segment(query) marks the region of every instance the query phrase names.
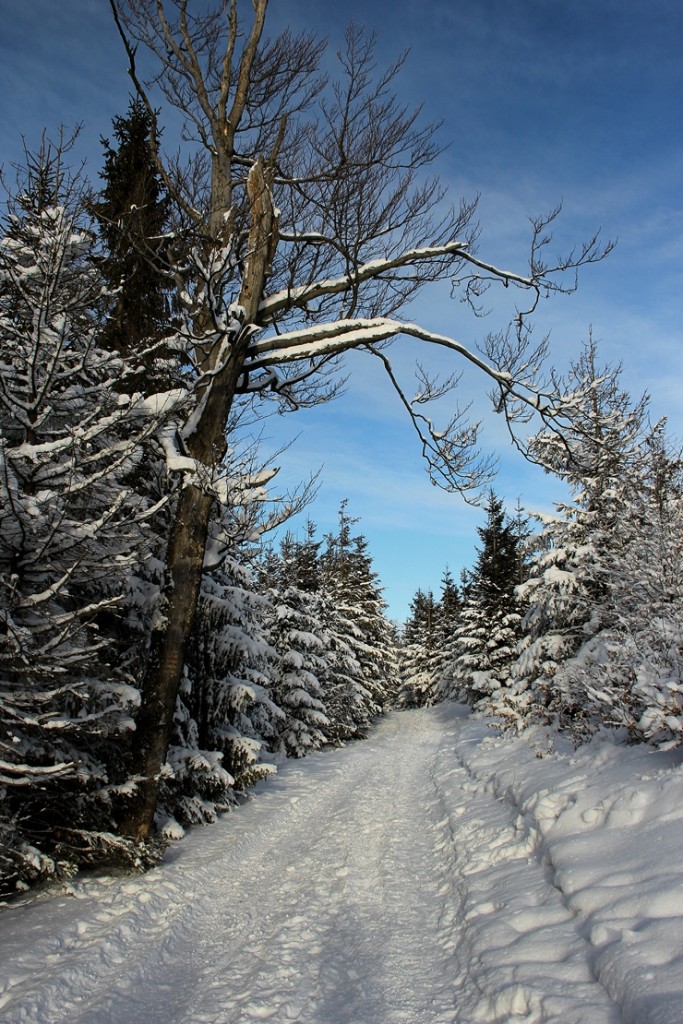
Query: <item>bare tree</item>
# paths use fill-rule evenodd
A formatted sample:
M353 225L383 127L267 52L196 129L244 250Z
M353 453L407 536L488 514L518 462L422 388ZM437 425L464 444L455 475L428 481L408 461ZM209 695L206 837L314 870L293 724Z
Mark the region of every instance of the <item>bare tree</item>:
M488 467L477 450L477 432L457 413L445 430L437 431L423 411L424 403L452 388L455 378L440 384L425 378L413 400L402 390L386 353L386 343L400 335L444 347L479 366L495 385L501 407L534 409L549 419L559 414L551 396L536 384L526 352L525 324L541 295L576 287L566 274L605 255L596 236L577 252L548 266L543 260L551 217L534 223L529 269L520 274L502 269L476 256L476 202L447 208L443 187L427 173L439 150L436 125L423 122L421 111L402 106L393 90L404 56L384 71L375 65L374 38L355 26L348 29L339 58L339 79L329 80L320 72L323 44L308 33L265 36L267 0L213 0L201 13L187 0L110 0L136 89L153 119L159 94L180 113L189 160L166 159L157 151L158 166L179 213L177 277L183 351L193 370L197 406L185 425L184 444L195 471L185 475L167 551L165 621L154 634L137 726L136 769L141 782L124 831L141 840L149 834L179 684L198 596L213 495L211 480L226 451L226 430L236 395L271 397L294 407L318 403L335 392L339 355L358 348L380 359L414 423L434 479L453 489L477 488L486 479ZM424 285L449 278L475 308L484 289L495 280L526 296L515 316L514 341L498 347L501 360L486 360L458 341L401 319L400 312ZM149 75L139 70L137 56L141 45Z

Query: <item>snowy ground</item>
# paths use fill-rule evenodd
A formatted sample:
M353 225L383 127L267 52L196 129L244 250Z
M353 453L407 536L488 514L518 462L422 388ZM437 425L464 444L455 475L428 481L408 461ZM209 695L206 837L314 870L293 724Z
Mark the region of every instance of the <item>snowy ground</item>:
M249 804L211 828L194 832L170 851L166 863L144 877L93 876L78 881L70 894L34 896L0 909L0 1020L5 1024L243 1024L267 1020L280 1024L465 1024L521 1021L566 1024L679 1024L683 1019L683 753L620 747L602 739L579 751L551 752L548 734L536 730L520 740L502 739L452 704L388 716L367 741L289 764Z

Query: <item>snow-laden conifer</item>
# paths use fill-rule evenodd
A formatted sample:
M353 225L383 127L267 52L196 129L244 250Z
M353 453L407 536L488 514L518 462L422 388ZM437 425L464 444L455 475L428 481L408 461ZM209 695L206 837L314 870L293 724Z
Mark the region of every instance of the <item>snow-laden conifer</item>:
M505 511L502 501L491 490L486 506L486 524L478 529L481 544L473 570L465 574L463 585L463 603L450 647L453 661L442 675L437 693L440 699L456 698L476 704L507 685L520 631L521 617L515 590L525 569L520 554L523 529L518 521L511 520Z
M346 680L340 682L334 703L340 709L333 717L345 721L344 730L348 737L365 735L373 718L382 712L396 686L395 636L393 628L386 618L381 586L373 569L366 538L361 535L352 538L351 527L357 521L348 515L345 500L340 507L338 532L327 536L325 549L321 557L322 586L328 602L330 628L337 640L348 652L345 669Z
M400 686L397 702L399 707L405 708L426 706L433 703L435 686L434 659L437 653L436 623L438 612L438 607L431 590L425 593L419 588L410 604L410 614L403 628L399 658L399 668Z
M127 781L123 755L139 694L116 641L116 623L131 571L148 539L146 522L153 510L151 500L141 498L130 484L140 457L140 443L156 422L133 396L121 394L115 387L124 370L119 356L98 346L104 288L94 251L94 237L76 181L70 180L63 166L63 150L45 142L37 154L27 154L27 165L7 202L0 241L0 721L0 778L3 818L14 821L12 851L5 854L4 872L36 877L55 869L56 860L85 862L117 849L126 857L127 844L112 837L111 797Z
M266 600L257 594L251 573L237 557L239 550L225 556L204 580L190 655L176 709L174 737L168 753L169 772L161 791L160 818L167 832L175 822L181 825L210 822L236 802L237 795L275 771L268 752L284 716L271 697L271 674L275 654L265 638Z
M318 543L314 537L316 528L309 522L305 541L297 541L289 532L283 539L279 556L271 552L268 559L266 576L269 607L266 617L266 637L276 653L270 671L272 698L284 715L276 724L275 749L286 756L304 756L325 744L330 723L324 698L323 682L328 666L330 639L324 626L319 582Z
M501 696L499 711L512 719L534 714L551 716L581 739L596 727L582 672L578 670L581 649L614 620L615 610L610 596L608 564L617 565L623 556L624 540L619 524L630 507L637 489L633 485L642 464L642 445L646 432L646 399L634 403L620 385L620 368L599 367L596 344L590 339L562 385L574 408L573 428L563 436L547 430L532 440L532 448L541 463L568 483L572 498L557 504L555 515L537 516L542 530L532 541L535 547L528 580L517 591L526 608L520 651L513 670L514 679L509 691Z
M566 673L584 692L587 712L592 721L625 729L632 739L643 740L658 746L679 746L683 741L683 583L680 570L683 539L683 484L680 455L671 451L665 437L665 425L660 423L644 438L642 448L642 468L624 482L624 491L614 527L615 541L602 552L601 567L605 591L602 628L586 641L566 668Z

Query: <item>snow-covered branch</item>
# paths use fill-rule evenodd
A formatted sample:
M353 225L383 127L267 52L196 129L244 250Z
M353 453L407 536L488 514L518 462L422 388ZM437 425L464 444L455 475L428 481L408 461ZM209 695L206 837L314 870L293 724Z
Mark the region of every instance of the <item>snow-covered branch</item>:
M462 255L468 244L460 240L454 240L443 245L410 249L395 257L372 260L355 268L347 274L331 279L315 281L307 284L284 289L264 298L259 307L259 315L264 323L274 319L278 313L294 306L300 306L325 296L343 293L357 287L365 282L383 277L392 271L413 265L426 265L440 262L451 263Z
M38 766L26 764L16 764L0 759L0 785L16 787L31 787L47 779L61 778L73 774L77 767L77 762L67 762L46 766Z
M509 373L494 366L462 343L453 338L427 329L418 324L389 318L379 318L341 320L270 337L253 343L250 347L248 369L253 370L263 369L287 362L318 358L324 355L339 354L355 349L367 348L401 335L449 349L473 364L495 382L508 395L523 402L537 412L544 414L550 413L552 406L551 396L539 392L517 380Z

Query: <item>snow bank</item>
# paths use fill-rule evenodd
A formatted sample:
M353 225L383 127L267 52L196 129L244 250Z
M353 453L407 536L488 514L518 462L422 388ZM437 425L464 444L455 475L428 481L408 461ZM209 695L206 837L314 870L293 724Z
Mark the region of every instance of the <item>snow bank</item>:
M644 745L626 746L616 734L607 732L575 751L549 730L535 728L517 738L496 736L485 720L470 719L459 724L448 751L466 771L472 793L489 794L509 810L508 830L488 830L485 820L472 820L472 800L464 800L455 840L465 846L462 868L467 879L466 896L472 907L464 913L471 927L470 947L500 971L516 978L534 975L541 992L548 959L554 963L549 975L568 963L566 946L553 940L552 917L537 885L520 884L521 871L513 882L499 867L501 859L517 858L543 867L546 881L561 897L555 913L566 920L585 945L585 961L590 973L608 993L626 1024L679 1024L683 1017L683 868L679 851L683 837L683 751L658 752ZM460 781L447 792L454 803L462 789ZM565 1022L569 1017L559 1013L546 1019ZM523 966L520 953L526 946L529 960ZM598 1018L588 1014L582 1019L593 1024ZM526 871L527 884L537 875ZM452 710L433 710L448 717ZM496 963L495 949L502 951Z

